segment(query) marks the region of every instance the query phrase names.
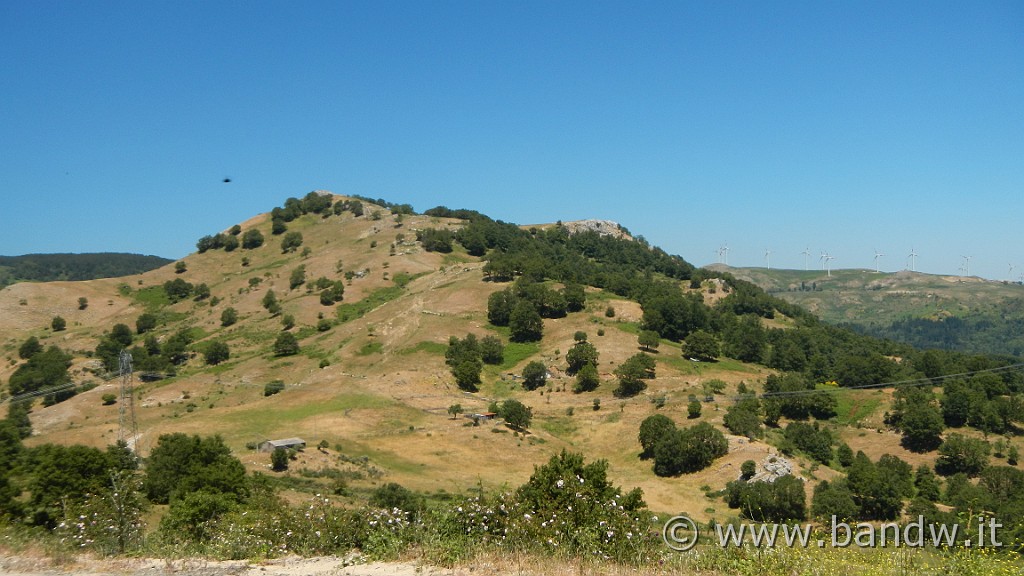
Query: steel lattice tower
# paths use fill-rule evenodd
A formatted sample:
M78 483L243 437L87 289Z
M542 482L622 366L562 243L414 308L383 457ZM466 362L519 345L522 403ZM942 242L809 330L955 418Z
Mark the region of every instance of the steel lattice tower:
M133 378L132 355L124 348L120 353L119 358L121 381L119 405L119 431L118 440L125 442L130 450L138 453L136 444L138 436L133 397Z

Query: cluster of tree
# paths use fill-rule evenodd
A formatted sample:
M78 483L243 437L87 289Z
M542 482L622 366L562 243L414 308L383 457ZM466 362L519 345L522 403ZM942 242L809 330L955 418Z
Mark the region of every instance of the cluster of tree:
M832 482L822 482L815 488L812 500L812 513L818 519L829 519L833 514L841 519L878 520L892 520L898 518L903 508L903 500L915 496L914 471L908 463L892 455L883 455L877 462L873 462L862 452L857 452L846 469L846 477Z
M733 434L753 439L762 436L763 432L761 425L761 404L754 395L744 395L728 408L723 418L723 425Z
M113 278L143 273L169 264L172 260L155 256L121 253L86 253L84 254L34 254L18 256L0 256L0 288L21 281L37 281L41 282L60 281L81 281L102 278Z
M642 449L641 458L654 458L654 472L659 476L674 476L684 473L696 472L707 467L717 458L725 455L728 451L728 443L723 434L708 423L703 422L687 428L679 429L671 418L660 414L655 414L645 419L641 424L638 437Z
M90 495L110 490L111 478L122 472L133 472L137 467L136 459L124 444L110 446L105 450L78 445L63 445L45 444L29 448L23 446L16 434L12 434L13 425L7 420L0 422L0 450L5 456L5 465L0 473L0 517L8 517L29 524L53 529L63 518L71 503L83 500ZM24 492L28 498L14 498Z
M581 332L576 336L574 345L570 348L565 357L568 364L567 369L567 374L576 376L573 392L578 393L593 391L599 386L600 382L597 366L599 353L595 346L588 341L585 334Z
M560 290L556 290L541 283L522 278L509 288L492 293L488 300L487 314L489 322L497 326L509 326L511 339L518 342L538 341L542 338L543 330L542 318L563 318L567 313L582 310L585 306L585 293L582 286L577 284L567 285Z
M635 396L646 389L646 380L655 378L655 360L649 355L642 353L638 353L629 358L615 369L614 373L618 379L618 385L612 393L618 398Z
M56 346L43 347L36 337L30 337L19 346L19 357L25 360L14 372L9 379L8 387L12 397L44 390L68 385L72 382L67 369L71 366L72 357ZM44 402L48 405L62 401L75 395L76 391L72 386L44 396Z
M193 297L194 301L201 301L209 298L211 293L209 287L204 283L194 285L181 278L174 278L176 279L166 281L162 286L165 293L169 300L174 303Z
M120 351L127 349L132 356L133 368L138 371L174 374L177 366L184 364L190 357L189 347L195 339L189 329L182 329L163 339L162 343L152 334L148 335L141 344L133 346L135 339L127 325L117 323L110 331L104 334L94 352L94 357L102 361L104 368L112 374L120 371Z
M406 203L393 203L381 198L375 199L360 195L351 195L351 197L356 199L355 202L360 201L380 206L389 210L394 214L410 215L414 215L415 211L411 205Z
M422 245L425 251L431 252L450 253L453 249L453 241L455 236L449 229L429 228L416 231L416 238Z
M492 411L510 427L518 431L526 431L530 426L532 419L532 409L516 399L508 399L494 405Z
M794 420L804 420L812 416L818 419L827 419L835 416L837 403L835 396L827 391L817 391L815 384L804 375L799 373L786 373L779 375L771 374L766 379L763 398L766 422L774 426L781 415Z
M482 369L484 363L496 365L503 361L504 346L500 339L492 335L488 335L478 340L475 334L469 333L462 340L455 336L450 337L448 348L445 353L446 361L459 388L471 392L477 391Z
M919 452L935 450L942 442L942 434L947 427L954 428L970 426L988 434L1000 434L1015 433L1019 430L1018 425L1024 421L1024 398L1021 394L1020 384L992 372L982 372L967 378L947 378L942 381L942 399L937 402L929 381L923 380L925 386L907 386L899 389L895 394L892 408L886 415L886 423L903 434L902 443L908 449Z
M782 523L802 520L806 519L806 499L803 481L791 475L786 475L771 481L758 480L754 481L736 480L726 484L726 502L731 509L739 509L743 517L759 522L767 522Z
M784 431L784 442L781 449L784 453L792 453L794 448L803 452L818 462L827 465L832 461L834 440L829 430L820 426L818 422L811 424L797 421L788 423Z
M227 234L219 233L212 235L203 236L197 241L196 246L198 253L202 254L210 250L222 249L226 252L231 252L237 249L241 244L239 237L241 233L241 228L238 224L231 228ZM262 238L260 243L262 245Z
M890 324L866 323L845 325L861 333L875 337L896 340L924 350L931 349L954 350L973 353L1004 354L1024 358L1024 298L1009 298L988 307L972 309L969 314L936 318L900 318Z

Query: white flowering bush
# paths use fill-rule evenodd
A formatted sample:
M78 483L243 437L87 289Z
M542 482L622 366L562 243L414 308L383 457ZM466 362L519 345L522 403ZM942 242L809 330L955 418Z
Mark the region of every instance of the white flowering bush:
M143 501L140 491L141 481L132 471L112 472L110 487L97 494L88 494L80 501L73 501L66 506L63 518L55 528L55 534L62 543L71 547L107 555L136 551L142 546L145 526L142 519Z

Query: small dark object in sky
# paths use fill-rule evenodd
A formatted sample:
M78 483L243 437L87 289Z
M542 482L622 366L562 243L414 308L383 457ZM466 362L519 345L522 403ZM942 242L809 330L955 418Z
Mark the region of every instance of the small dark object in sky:
M224 178L223 181L225 183L230 183L232 181L231 178Z

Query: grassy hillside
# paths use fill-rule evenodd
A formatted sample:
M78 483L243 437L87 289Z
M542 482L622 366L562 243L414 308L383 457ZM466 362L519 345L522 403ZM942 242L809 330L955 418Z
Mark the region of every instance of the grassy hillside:
M943 276L904 271L893 273L878 273L868 270L833 270L830 276L819 270L804 271L756 268L731 268L715 264L709 269L725 271L756 284L772 294L808 309L830 323L850 326L866 334L905 342L920 348L934 348L979 353L1024 355L1024 287L1019 283L991 281L975 277Z
M147 456L163 433L220 435L250 472L263 472L291 503L332 492L343 505L362 505L373 490L393 481L445 504L456 494L492 494L522 485L537 467L565 449L609 462L608 478L618 486L641 489L648 508L662 518L684 512L699 522L734 520L739 513L722 502L728 483L739 478L743 462L754 461L759 476L771 465L790 464L808 499L820 481L842 479L845 469L834 460L816 463L783 434L789 415L775 425L749 435L727 435L727 453L699 472L663 477L654 474L651 460L641 459L638 432L644 419L665 414L681 427L704 423L724 431L728 411L785 369L805 377L811 388L788 393L835 397L834 416L815 422L838 445L844 444L874 461L889 453L913 466L934 464L937 453L909 451L886 419L898 399L891 388L865 388L918 375L927 360L915 351L865 339L822 325L803 311L764 295L750 285L688 275L693 269L683 260L625 239L612 246L595 236L572 242L560 226L485 240L507 246L476 257L459 241L447 252L427 250L416 234L430 229L457 231L480 221L474 212L458 218L413 214L403 207L365 201L362 215L347 211L298 216L275 235L274 213L257 216L202 242L205 249L170 265L136 275L79 282L18 283L0 291L0 380L8 382L25 362L18 355L30 337L72 353L71 377L84 391L65 401L32 408L30 446L79 443L103 448L118 439L120 402L103 399L118 393L120 381L96 357L118 323L134 330L141 315L150 315L156 326L131 342L140 363L146 347L166 347L185 334L191 340L180 363L155 382L135 379L136 451ZM493 294L518 285L497 279L504 269L536 280L526 288L562 289L560 278L589 278L584 309L543 320L543 338L537 342L511 342L511 328L490 323L487 304ZM697 361L681 353L680 344L663 338L652 351L656 376L638 396L616 397L617 369L640 350L637 337L655 320L670 328L673 314L677 323L693 322L722 334L725 350L717 361ZM450 336L497 336L505 345L504 361L484 367L478 392L460 390L445 360ZM582 331L597 349L600 384L595 391L576 394L565 356ZM533 420L527 431L512 430L501 422L451 417L449 407L458 403L466 414L489 412L494 403L513 398L532 408ZM271 456L255 449L263 440L302 437L309 448L294 455L287 472L270 472ZM519 376L530 361L542 361L552 373L545 387L527 392ZM228 236L243 238L254 230L264 237L260 247L219 248ZM165 288L172 282L207 288L209 293L174 300ZM275 343L283 332L293 335L301 347L296 355L276 355ZM826 281L808 273L805 283L820 282L818 297L829 297L828 282L855 282L839 271ZM1020 420L1008 402L1008 447L1024 448L1014 423ZM212 365L203 356L213 343L228 344L230 357ZM321 291L336 281L345 285L341 303L324 302ZM957 373L960 363L979 370L985 361L950 355L946 369ZM530 251L545 251L545 269L528 259ZM283 240L301 233L301 245L285 250ZM55 315L66 320L64 331L50 328ZM268 310L267 297L272 291L281 310ZM268 383L283 382L283 391L268 395ZM229 308L237 313L235 323L221 320ZM1012 397L1020 380L1006 376ZM999 465L1007 457L999 453L986 460ZM551 234L545 242L532 242L538 234ZM625 260L648 259L642 268ZM690 414L695 398L701 414ZM962 428L973 439L982 433Z
M18 256L0 256L0 288L18 282L25 281L44 282L65 280L76 281L116 277L142 273L168 264L171 260L162 257L119 253L88 253L84 254L34 254Z

